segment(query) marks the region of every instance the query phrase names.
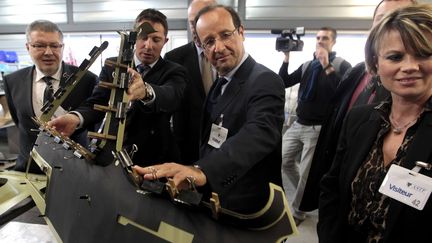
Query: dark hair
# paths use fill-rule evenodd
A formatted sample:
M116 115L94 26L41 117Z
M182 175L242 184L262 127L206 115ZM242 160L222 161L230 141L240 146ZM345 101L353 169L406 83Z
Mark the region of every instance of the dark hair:
M155 23L161 23L164 28L164 33L166 37L168 32L168 27L167 18L164 14L157 10L152 8L147 8L149 9L145 9L136 17L135 21L134 28L137 28L139 23L143 22L145 20Z
M232 7L218 4L219 5L210 5L205 7L198 12L195 18L194 22L194 26L196 26L196 24L200 17L204 14L211 11L216 10L214 9L222 8L229 12L232 18L233 23L235 28L237 29L238 28L242 25L240 17L237 13Z
M30 41L30 33L34 31L53 32L58 32L60 36L61 41L63 41L63 34L59 27L54 23L48 20L35 20L27 26L26 31L26 35L27 41Z
M383 2L398 1L404 1L402 0L381 0L375 8L373 15L373 18L374 20L378 9ZM411 3L416 4L417 4L417 1L415 0L410 0Z
M384 43L382 42L384 37L391 31L396 31L399 33L406 50L417 56L424 57L428 57L432 55L432 45L429 38L432 34L432 4L416 4L401 8L396 10L383 18L376 26L372 28L365 45L365 59L367 68L371 74L377 74L377 69L379 50Z
M333 40L336 40L337 36L337 32L336 29L332 28L333 27L329 27L325 26L327 27L322 27L318 30L323 31L330 31L332 34Z

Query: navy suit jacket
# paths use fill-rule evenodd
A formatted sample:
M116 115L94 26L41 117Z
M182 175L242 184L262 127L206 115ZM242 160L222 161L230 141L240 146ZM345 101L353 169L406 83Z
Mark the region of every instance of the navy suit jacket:
M144 166L159 163L178 160L179 154L171 130L170 121L172 113L177 110L181 100L186 82L186 72L183 67L175 63L160 58L144 77L144 81L152 87L156 97L153 103L145 105L140 101L134 101L131 107L127 113L126 136L124 143L125 147L134 144L138 145L138 150L134 155L133 160L135 164ZM105 88L97 87L91 97L81 106L75 110L83 115L84 121L83 126L86 127L100 122L106 113L93 110L93 104L107 105L109 100L110 90ZM103 81L112 82L114 68L106 65L103 68L99 77ZM109 59L115 61L117 57Z
M257 63L250 55L242 64L236 72L217 103L213 107L213 114L204 111L201 133L200 159L196 163L201 167L207 178L207 187L203 189L208 193L212 191L218 193L222 207L238 212L250 213L262 208L269 197L269 181L281 186L281 133L284 116L284 100L285 94L283 81L277 74L262 65ZM226 140L218 150L208 144L211 126L214 123L218 124L223 113L223 127L228 129L228 135ZM213 84L210 93L215 88Z
M193 41L186 44L166 53L165 58L172 61L180 64L186 68L189 77L189 81L186 86L185 93L178 111L175 112L173 116L173 127L176 140L180 150L181 158L182 163L186 164L195 162L199 157L199 146L200 122L202 114L202 110L206 96L203 84L199 63L198 53Z
M375 140L382 123L379 112L374 109L372 105L355 107L349 112L343 126L335 159L330 170L322 179L319 211L318 234L320 243L336 243L357 242L362 237L349 226L347 222L352 195L351 184L359 168L365 160ZM432 216L432 198L430 197L424 209L420 211L395 200L391 199L389 208L384 243L412 242L421 243L430 242L430 220ZM428 110L425 114L418 127L414 138L406 152L405 162L400 165L411 170L417 161L432 163L432 145L430 141L432 136L432 112ZM419 172L432 178L432 172L423 169Z
M33 109L32 98L32 90L33 74L35 67L30 67L24 68L5 76L5 91L12 118L19 130L19 138L20 150L15 168L17 170L24 171L26 163L29 157L29 154L37 137L37 133L30 130L38 128L31 118L36 116ZM84 100L90 96L97 81L97 76L94 74L88 71L67 98L66 98L61 106L66 111L78 107ZM60 81L60 85L66 81L67 77L76 72L79 69L77 67L62 63L62 77ZM82 140L86 140L86 132L82 130L79 130L72 136L76 141L78 137ZM31 171L36 172L37 168L32 168Z

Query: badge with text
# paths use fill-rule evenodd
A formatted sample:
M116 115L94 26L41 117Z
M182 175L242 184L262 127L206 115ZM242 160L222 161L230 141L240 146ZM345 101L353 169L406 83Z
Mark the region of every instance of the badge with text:
M219 125L213 124L212 123L211 132L209 138L208 144L211 146L213 146L215 148L220 148L222 144L226 141L228 133L228 129L225 128Z
M412 170L407 169L397 165L391 165L391 166L382 184L379 189L379 192L405 204L417 209L422 210L429 198L432 188L432 178L419 173Z

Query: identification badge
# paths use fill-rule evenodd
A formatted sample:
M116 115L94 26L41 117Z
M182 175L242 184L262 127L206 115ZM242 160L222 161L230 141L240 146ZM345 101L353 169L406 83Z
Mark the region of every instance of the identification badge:
M228 133L228 129L225 128L220 125L212 124L211 131L209 138L208 144L211 146L213 146L215 148L220 148L222 144L226 141Z
M384 180L379 189L379 192L392 198L407 205L417 209L422 210L429 198L431 192L432 186L432 178L429 177L412 170L407 169L397 165L392 164Z

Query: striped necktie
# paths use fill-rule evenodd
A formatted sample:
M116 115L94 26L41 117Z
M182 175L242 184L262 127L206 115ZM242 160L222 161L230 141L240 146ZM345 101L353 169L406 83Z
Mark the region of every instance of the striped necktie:
M137 70L141 75L141 76L144 80L144 77L148 72L151 68L149 65L141 64L140 64L137 67L136 66Z
M41 79L46 83L46 87L44 91L43 102L44 105L47 101L53 100L52 99L54 92L53 84L52 82L53 78L50 76L46 76Z

